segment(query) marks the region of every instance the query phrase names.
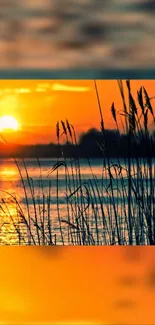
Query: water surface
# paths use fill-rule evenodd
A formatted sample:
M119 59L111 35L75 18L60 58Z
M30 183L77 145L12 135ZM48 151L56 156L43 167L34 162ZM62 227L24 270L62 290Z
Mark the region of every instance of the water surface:
M128 211L128 169L125 161L120 159L121 170L118 164L118 160L114 159L111 160L111 176L109 178L108 165L103 170L103 163L102 159L93 159L89 161L82 159L80 161L80 179L76 161L67 160L67 170L63 165L53 171L52 169L57 163L57 159L40 159L39 162L35 159L26 159L23 161L19 159L16 162L12 159L0 159L0 238L1 244L20 244L23 240L18 233L18 226L23 232L25 238L28 238L28 232L26 227L23 222L22 212L27 221L31 218L32 230L37 242L37 233L36 222L40 225L45 224L45 233L49 233L48 222L50 218L53 239L53 243L61 244L62 240L60 232L60 227L59 218L69 221L75 225L75 219L82 213L79 209L83 210L87 222L96 242L97 238L97 228L99 232L99 244L109 243L105 233L108 231L112 231L111 227L116 227L114 215L117 213L119 222L119 228L123 227ZM141 163L141 173L133 158L131 171L132 177L132 196L131 203L132 207L131 212L137 221L141 212L140 207L139 198L143 197L143 205L149 199L150 185L147 163L144 159ZM71 244L68 232L68 225L64 222L62 222L64 240L67 244ZM153 159L153 187L155 184L155 162ZM141 185L141 180L143 180L143 188ZM140 196L137 198L136 193Z

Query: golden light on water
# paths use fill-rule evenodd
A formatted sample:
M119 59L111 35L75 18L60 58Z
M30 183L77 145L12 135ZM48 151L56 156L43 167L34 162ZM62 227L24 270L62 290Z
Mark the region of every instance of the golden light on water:
M4 177L9 176L16 176L17 175L18 177L18 173L17 170L12 168L13 169L9 169L5 168L1 170L0 173L1 176L6 176Z

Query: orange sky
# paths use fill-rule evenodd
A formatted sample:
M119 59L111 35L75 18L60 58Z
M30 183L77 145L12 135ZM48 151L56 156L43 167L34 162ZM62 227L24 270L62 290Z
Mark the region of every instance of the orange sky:
M37 143L47 143L55 141L55 126L57 121L66 118L73 124L78 134L92 127L100 127L99 113L97 107L97 103L93 80L0 80L0 117L4 115L11 115L17 119L20 124L20 131L8 133L4 134L6 141L11 142L24 144ZM110 110L112 102L114 101L117 109L121 109L122 107L118 86L116 80L99 80L97 83L105 121L105 125L108 129L113 127L113 123ZM133 94L136 94L136 90L143 84L151 97L155 95L155 80L135 80L131 82Z
M1 263L0 272L0 324L60 324L64 322L66 324L93 324L120 325L146 325L155 324L154 302L155 298L155 262L154 247L53 247L0 247L0 259Z

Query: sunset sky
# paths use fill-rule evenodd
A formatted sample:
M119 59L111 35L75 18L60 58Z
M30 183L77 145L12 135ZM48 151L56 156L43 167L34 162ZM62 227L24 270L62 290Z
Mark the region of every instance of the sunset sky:
M0 80L0 118L5 115L10 115L18 121L19 125L18 131L14 132L4 132L4 137L9 143L26 144L44 143L55 142L55 126L57 121L67 118L71 124L73 124L77 133L78 134L93 127L100 128L100 120L93 80ZM97 83L105 121L105 128L113 128L114 126L110 110L113 100L118 110L122 109L122 105L118 85L116 80L99 80ZM145 86L148 92L150 97L155 96L155 81L151 80L135 80L131 82L134 96L141 85Z

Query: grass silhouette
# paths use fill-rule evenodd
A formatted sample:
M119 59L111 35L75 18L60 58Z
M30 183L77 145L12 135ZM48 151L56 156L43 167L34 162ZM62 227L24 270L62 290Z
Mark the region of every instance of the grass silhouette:
M115 160L115 164L111 159L107 142L103 115L96 81L94 79L94 85L96 92L97 99L100 116L100 123L102 135L102 144L101 149L103 157L102 178L100 183L93 171L89 157L87 157L87 163L89 167L91 175L90 179L84 180L82 177L78 143L75 130L68 120L57 122L56 128L57 142L61 154L56 163L50 170L48 174L48 194L44 189L41 165L39 159L37 159L38 167L40 171L39 189L42 199L42 203L39 202L35 194L35 189L33 179L29 177L28 169L24 157L21 161L23 166L22 170L18 160L14 158L15 163L18 169L24 192L26 205L26 211L23 210L20 204L15 196L9 193L16 208L16 219L10 214L8 204L4 201L0 208L3 210L3 214L8 216L8 220L12 225L17 237L17 244L22 245L55 245L59 244L64 245L155 245L155 195L154 191L155 169L152 157L155 148L152 134L149 129L149 123L155 122L155 118L152 105L152 98L150 98L145 88L141 87L137 92L137 98L135 99L132 94L131 82L128 80L124 81L118 80L118 84L123 106L123 111L117 111L114 103L112 103L111 112L118 134L118 149L122 146L121 140L120 122L128 136L128 154L122 159L118 156ZM64 168L65 182L65 189L66 205L65 218L61 216L60 204L59 181L60 180L59 173L60 168ZM52 216L51 193L51 183L50 174L56 173L56 191L57 221L58 229L56 229L56 221ZM133 158L132 153L132 143L144 142L144 157L137 156ZM75 156L65 157L63 148L64 138L66 143L70 143L75 146ZM27 189L28 188L31 196L33 207L33 215L30 211ZM25 184L23 170L26 176L27 186Z

